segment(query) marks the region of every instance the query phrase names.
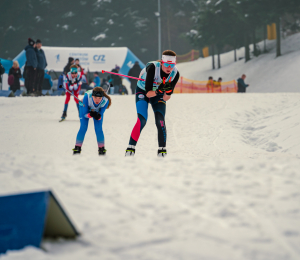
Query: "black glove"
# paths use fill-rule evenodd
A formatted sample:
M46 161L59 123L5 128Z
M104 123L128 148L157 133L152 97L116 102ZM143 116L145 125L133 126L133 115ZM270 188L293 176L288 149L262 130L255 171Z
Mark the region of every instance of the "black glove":
M170 83L168 82L164 83L166 84L161 83L156 91L156 94L162 94L163 92L172 90L172 87Z
M101 118L101 114L95 111L91 111L90 114L90 116L94 118L96 120L100 120Z

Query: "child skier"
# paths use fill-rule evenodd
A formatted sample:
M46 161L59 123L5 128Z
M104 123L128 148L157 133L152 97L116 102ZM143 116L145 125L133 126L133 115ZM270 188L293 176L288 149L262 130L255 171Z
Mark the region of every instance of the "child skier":
M78 111L79 113L79 105L78 96L80 91L84 73L83 70L79 72L78 73L78 69L76 65L72 65L71 68L70 72L63 76L63 86L67 91L66 92L66 96L63 114L62 114L60 122L64 120L67 116L68 103L69 103L71 95L68 91L73 92L74 96L75 96L74 99L76 103Z
M155 116L155 120L158 132L158 157L164 157L167 155L166 146L166 142L167 134L165 122L166 102L170 99L177 82L180 76L176 66L176 52L169 50L167 50L162 53L162 61L154 61L147 63L146 68L143 69L140 74L140 78L145 79L145 81L138 81L136 92L136 97L137 121L132 131L128 147L124 156L134 156L135 152L135 148L141 132L147 122L148 112L148 105L150 102Z
M84 96L83 101L80 107L80 128L77 137L75 146L73 154L80 154L85 135L88 127L89 119L92 118L94 119L94 124L97 140L99 151L99 155L105 155L106 151L104 147L104 136L102 127L103 121L103 115L106 109L110 107L111 103L111 99L110 98L101 87L95 87L94 89L86 92Z

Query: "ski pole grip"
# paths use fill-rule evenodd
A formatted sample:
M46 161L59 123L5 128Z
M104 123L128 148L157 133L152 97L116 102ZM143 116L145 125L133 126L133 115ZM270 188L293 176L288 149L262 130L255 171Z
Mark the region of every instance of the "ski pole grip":
M102 69L102 73L105 73L104 69L103 71Z

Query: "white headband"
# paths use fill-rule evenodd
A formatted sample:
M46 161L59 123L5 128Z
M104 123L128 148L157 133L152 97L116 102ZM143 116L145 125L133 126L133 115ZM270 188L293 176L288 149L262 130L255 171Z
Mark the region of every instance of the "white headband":
M172 63L176 64L176 56L162 55L162 61L166 63Z

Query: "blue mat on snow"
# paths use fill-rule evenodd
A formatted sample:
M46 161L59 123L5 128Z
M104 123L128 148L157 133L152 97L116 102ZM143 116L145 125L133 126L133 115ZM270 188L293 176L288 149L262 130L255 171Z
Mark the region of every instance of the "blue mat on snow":
M55 238L59 237L74 238L80 234L78 232L61 206L51 191L38 192L12 195L4 196L0 196L0 254L4 253L8 250L14 250L23 248L29 245L39 247L43 237L50 237Z

